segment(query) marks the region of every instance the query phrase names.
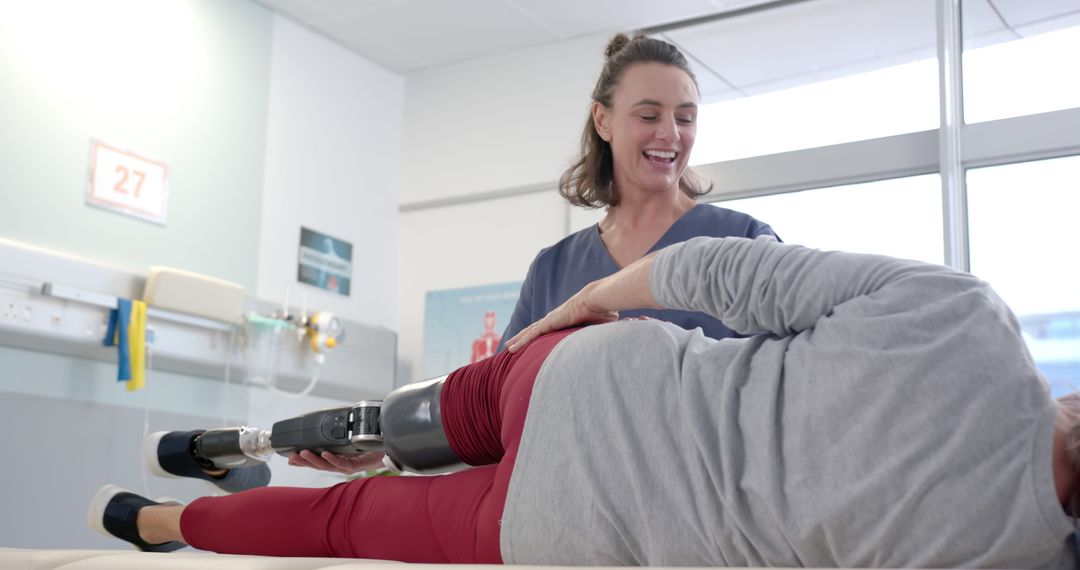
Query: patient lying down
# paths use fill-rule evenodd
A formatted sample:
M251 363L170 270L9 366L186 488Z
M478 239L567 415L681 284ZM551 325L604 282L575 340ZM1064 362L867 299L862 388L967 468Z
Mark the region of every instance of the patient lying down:
M452 373L441 388L441 425L448 446L469 468L440 477L374 477L320 489L261 487L181 505L160 504L114 488L103 489L91 511L92 525L147 550L172 550L185 544L215 552L294 556L364 557L419 562L568 564L573 565L951 567L1072 568L1077 562L1072 522L1078 489L1079 399L1054 400L1027 352L1015 317L987 284L968 274L932 265L877 256L821 251L760 240L701 238L667 248L591 285L507 343L510 350ZM660 321L617 321L617 310L660 307L709 312L749 338L716 341ZM350 458L304 452L290 462L346 470L379 460L371 454ZM263 479L243 484L246 468L208 474L184 448L189 474L233 482L233 490L265 484Z

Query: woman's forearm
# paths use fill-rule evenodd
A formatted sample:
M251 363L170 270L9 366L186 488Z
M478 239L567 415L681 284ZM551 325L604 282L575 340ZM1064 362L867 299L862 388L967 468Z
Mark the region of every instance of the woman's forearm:
M647 308L662 308L655 300L650 287L649 278L655 254L653 253L636 261L616 273L595 282L589 285L586 300L591 307L598 311L616 311Z
M549 332L586 323L601 323L616 320L620 310L643 308L660 308L653 296L649 281L654 254L641 259L612 275L586 285L583 289L538 321L525 328L506 342L506 349L511 352L518 351L533 339Z

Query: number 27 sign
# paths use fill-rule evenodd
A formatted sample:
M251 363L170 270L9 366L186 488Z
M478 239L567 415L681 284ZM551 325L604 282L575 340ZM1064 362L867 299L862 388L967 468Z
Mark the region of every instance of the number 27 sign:
M163 225L166 221L166 211L168 195L168 165L162 161L151 159L129 150L123 150L98 140L91 140L91 146L89 186L86 203Z

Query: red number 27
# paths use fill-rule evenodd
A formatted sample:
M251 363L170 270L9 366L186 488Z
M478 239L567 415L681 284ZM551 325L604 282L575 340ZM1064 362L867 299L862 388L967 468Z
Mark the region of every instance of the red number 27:
M129 193L127 185L129 176L134 178L134 188L132 193L135 198L139 197L143 181L145 178L145 173L135 170L129 170L125 165L118 165L115 170L120 175L120 179L116 183L113 188L115 192L125 195Z

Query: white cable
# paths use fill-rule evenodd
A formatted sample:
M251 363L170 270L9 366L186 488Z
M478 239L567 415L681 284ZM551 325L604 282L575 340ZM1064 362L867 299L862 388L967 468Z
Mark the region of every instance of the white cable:
M308 290L303 290L302 300L301 311L300 311L297 323L300 330L308 326L309 322L308 321L307 313L308 301Z
M230 403L230 380L232 359L236 334L236 328L235 326L230 329L229 341L226 354L226 358L224 374L224 391L222 417L222 427L229 427L229 422L228 418Z
M150 382L149 374L152 369L153 350L148 342L145 347L146 355L146 361L145 380L143 388L144 396L144 412L142 441L145 441L149 434L150 397L149 390ZM140 469L143 486L144 496L151 497L146 468ZM143 448L140 444L139 449Z
M319 376L324 358L322 354L316 354L315 359L316 369L310 381L303 390L296 392L290 392L279 388L273 383L267 384L267 387L274 393L286 397L296 399L308 396L317 384Z

